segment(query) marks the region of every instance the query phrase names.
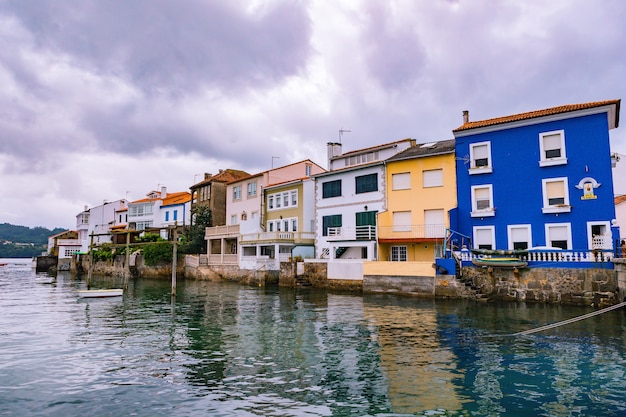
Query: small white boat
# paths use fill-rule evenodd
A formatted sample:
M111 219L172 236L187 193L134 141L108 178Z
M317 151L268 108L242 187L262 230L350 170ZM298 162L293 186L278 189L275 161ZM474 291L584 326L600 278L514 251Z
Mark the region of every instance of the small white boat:
M96 289L94 290L78 290L77 293L80 298L95 298L114 297L123 296L123 289Z

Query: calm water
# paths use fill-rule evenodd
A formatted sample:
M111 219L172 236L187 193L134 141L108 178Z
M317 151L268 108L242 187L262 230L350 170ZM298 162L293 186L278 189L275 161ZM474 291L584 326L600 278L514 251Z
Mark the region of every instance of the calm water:
M10 260L11 264L0 268L0 416L131 416L441 416L626 416L626 313L619 310L552 330L518 338L505 335L587 313L590 309L512 303L499 305L459 301L447 302L388 296L359 296L304 289L259 288L220 283L179 282L177 299L171 303L169 280L132 280L124 297L86 301L77 299L76 291L86 284L62 272L56 278L32 272L29 260ZM119 287L121 279L96 277L94 286Z

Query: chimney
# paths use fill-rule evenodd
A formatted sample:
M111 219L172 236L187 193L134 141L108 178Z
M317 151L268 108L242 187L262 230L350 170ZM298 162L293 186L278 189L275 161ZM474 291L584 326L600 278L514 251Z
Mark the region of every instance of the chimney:
M465 124L469 123L469 112L468 110L464 110L463 113L463 124Z
M337 142L329 142L328 141L327 146L328 169L329 170L331 170L331 160L335 157L342 154L342 144Z
M207 180L211 178L212 176L212 174L210 173L204 173L204 180Z
M165 198L167 195L167 188L164 186L162 186L161 189L161 198Z

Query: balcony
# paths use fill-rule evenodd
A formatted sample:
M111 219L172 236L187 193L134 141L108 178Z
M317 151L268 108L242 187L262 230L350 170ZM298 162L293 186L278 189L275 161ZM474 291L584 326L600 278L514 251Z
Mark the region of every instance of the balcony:
M327 241L344 241L367 240L377 240L377 227L372 225L365 225L367 226L345 227L329 227L327 231Z
M239 236L240 232L240 225L228 225L224 226L207 227L205 230L205 239L213 239L222 238L235 237Z
M421 224L419 225L378 226L378 237L380 241L389 240L387 241L399 240L408 241L415 240L415 241L424 240L444 239L446 236L446 226L442 224Z
M278 243L309 244L314 244L315 240L315 233L311 232L285 232L277 231L275 232L260 232L241 235L240 239L240 243L244 243L248 244L253 243Z

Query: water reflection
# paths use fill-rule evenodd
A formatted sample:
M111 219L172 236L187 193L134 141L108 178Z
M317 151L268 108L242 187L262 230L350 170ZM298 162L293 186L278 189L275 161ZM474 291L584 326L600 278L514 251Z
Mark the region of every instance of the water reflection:
M387 416L391 415L504 416L548 415L553 416L625 416L623 393L626 364L625 313L617 311L538 334L520 337L507 336L513 333L584 314L588 310L575 307L522 304L479 304L474 302L429 300L378 295L360 296L320 291L239 286L235 284L187 281L178 282L178 297L170 298L170 280L132 280L123 298L79 301L75 293L85 283L68 275L42 276L25 271L20 275L0 271L0 415L202 415ZM117 286L116 277L94 277L94 285ZM40 284L46 278L55 282Z

